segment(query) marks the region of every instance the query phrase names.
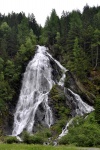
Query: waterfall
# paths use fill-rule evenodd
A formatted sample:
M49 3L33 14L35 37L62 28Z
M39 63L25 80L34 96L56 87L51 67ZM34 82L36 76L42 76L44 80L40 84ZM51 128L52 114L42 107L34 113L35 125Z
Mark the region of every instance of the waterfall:
M73 103L76 104L76 108L74 104L75 109L74 107L75 111L74 109L74 115L77 116L77 115L82 116L85 114L87 114L95 110L94 109L92 106L90 106L84 102L82 100L80 96L72 91L71 89L67 89L68 91L69 93L70 91L71 97L70 95L71 99L69 100L73 101L71 103L75 102ZM62 139L60 138L64 136L68 133L68 128L70 124L72 124L74 117L70 119L67 123L65 127L62 131L63 132L59 135L58 139Z
M30 133L33 131L36 121L35 117L37 116L39 110L39 106L42 106L44 111L43 118L42 118L45 123L46 126L50 127L54 122L52 111L48 103L48 95L54 84L57 84L63 87L65 95L68 101L68 103L72 103L73 107L74 105L73 113L72 117L75 117L77 115L84 115L85 113L89 113L94 110L93 107L89 106L89 105L82 101L81 97L70 89L69 88L65 90L64 85L64 81L66 76L65 73L67 70L56 60L49 54L46 47L42 46L37 46L37 49L34 57L29 63L26 68L26 70L23 77L22 85L20 93L19 98L14 116L14 121L12 135L15 136L20 135L23 131L24 129ZM59 136L60 139L63 136L68 133L68 126L72 123L73 119L71 119L66 125L65 129L62 132Z
M62 131L63 132L59 135L58 139L62 139L60 138L64 136L68 133L68 128L69 126L72 122L74 118L71 118L68 123L67 123L65 127Z
M75 104L76 102L75 115L75 116L77 115L84 116L82 115L87 114L93 111L95 109L84 102L82 100L80 96L72 91L73 90L69 89L67 90L71 93L69 94L72 94L73 98L72 97L72 102L73 100Z
M55 83L52 76L52 68L50 63L50 59L52 59L59 67L62 71L62 76L58 84L63 86L63 82L65 77L65 73L66 69L56 60L48 53L46 47L42 46L38 46L38 48L34 57L29 63L26 68L26 71L25 71L22 83L22 87L20 93L19 99L18 102L14 116L14 122L12 134L14 136L16 136L22 133L22 132L25 128L29 133L32 133L35 121L35 116L37 111L40 104L43 104L43 106L45 110L45 122L48 126L49 128L53 123L53 118L51 109L48 104L48 95L51 89Z

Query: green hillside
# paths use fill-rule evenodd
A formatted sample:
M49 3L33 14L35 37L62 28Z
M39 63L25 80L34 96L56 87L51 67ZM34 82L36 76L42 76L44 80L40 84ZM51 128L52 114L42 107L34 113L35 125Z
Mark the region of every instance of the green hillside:
M0 14L0 140L4 142L8 142L4 135L11 134L12 129L13 125L13 116L20 92L23 75L27 64L33 57L35 53L36 45L44 45L48 47L49 51L55 59L56 59L66 68L72 73L73 77L83 93L85 93L88 98L87 103L94 107L95 111L92 113L85 119L85 116L78 119L79 124L75 123L71 126L70 126L68 135L64 136L59 142L59 144L73 144L77 146L100 146L100 7L89 7L87 4L84 8L82 13L79 11L63 12L61 17L59 18L57 14L55 9L52 10L50 17L47 17L46 22L44 28L37 24L34 14L30 14L27 18L23 12L17 13L12 12L11 14L5 15ZM58 112L58 118L64 118L62 119L58 119L58 122L49 129L44 129L45 134L42 140L43 133L41 132L36 134L35 140L31 139L29 143L35 143L34 140L41 141L40 145L50 137L52 137L51 144L54 139L58 136L67 120L70 118L70 109L65 110L62 104L64 104L64 95L59 94L59 90L63 92L58 88L54 86L50 94L53 99L53 106ZM23 133L25 137L30 139L30 137L27 133ZM69 84L67 76L65 82L66 86ZM61 108L55 103L59 101ZM23 142L27 143L27 139ZM79 93L83 96L85 95L81 93ZM16 141L15 139L11 139Z

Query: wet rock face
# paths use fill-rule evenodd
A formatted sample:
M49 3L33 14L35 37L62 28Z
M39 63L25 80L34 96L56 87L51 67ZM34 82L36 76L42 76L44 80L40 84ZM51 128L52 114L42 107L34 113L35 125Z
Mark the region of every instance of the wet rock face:
M48 127L46 123L45 122L45 112L44 105L41 103L39 106L35 116L35 122L33 132L37 132L40 128L44 127Z
M76 93L80 93L81 91L79 87L77 85L75 79L71 73L72 72L68 71L66 73L65 86L66 88L70 88L72 90Z
M76 78L75 80L75 78L70 71L67 71L66 74L65 87L70 89L74 92L80 95L83 101L89 104L89 105L93 105L94 103L94 98L96 98L83 87L82 86L80 82L79 81L78 82Z
M66 103L66 99L64 91L64 88L58 85L54 85L54 86L51 90L49 96L49 106L51 107L54 119L54 123L58 120L64 119L65 118L66 120L69 115L70 117L70 110L68 104Z
M63 108L63 114L64 112L66 116L67 114L67 117L71 115L73 117L77 115L85 115L83 114L91 112L92 108L90 107L90 110L88 110L88 106L90 105L87 104L92 104L92 102L91 97L87 96L84 92L84 91L81 90L80 86L78 86L76 81L72 74L70 74L72 73L68 71L66 72L65 87L63 87L56 85L53 87L49 95L49 104L52 109L53 115L55 119L55 121L59 119L61 119L61 115L63 115L59 112L61 112L61 108ZM65 113L64 109L69 109L69 113Z
M66 99L66 103L70 109L71 111L71 116L74 117L77 115L81 115L79 114L81 113L79 104L78 100L76 100L75 96L66 88L65 87L64 91ZM84 111L82 115L85 114Z
M57 85L54 85L50 92L48 96L48 103L52 111L53 115L53 120L55 124L57 122L55 121L62 119L64 116L66 119L70 116L74 117L75 116L80 113L80 109L79 108L80 106L77 100L75 100L75 96L67 89L70 89L76 93L80 94L83 96L81 97L83 101L88 101L89 104L89 101L87 97L86 97L84 93L83 94L80 88L77 84L72 74L68 71L66 73L66 77L65 86L67 87L62 87L56 84ZM36 114L35 119L36 120L34 125L34 129L33 132L35 132L39 130L39 128L46 127L47 127L46 123L45 122L45 110L44 105L42 102L39 106L39 107ZM56 79L56 75L57 71L60 72L60 70L61 69L57 68L53 71L55 72L55 77ZM83 109L82 115L83 114L85 113ZM60 78L60 75L59 76Z
M53 81L55 81L56 85L60 79L62 75L62 73L61 69L55 62L55 61L50 58L50 62L52 70L52 75Z

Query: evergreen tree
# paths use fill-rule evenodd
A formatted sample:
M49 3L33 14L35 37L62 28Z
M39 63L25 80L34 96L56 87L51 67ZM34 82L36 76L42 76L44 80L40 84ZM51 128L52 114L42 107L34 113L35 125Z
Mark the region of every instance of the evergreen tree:
M84 79L85 75L86 77L86 73L85 70L86 72L88 65L87 67L87 62L85 54L83 50L82 51L82 47L81 49L78 42L78 38L76 38L74 43L73 56L73 60L72 65L73 69L72 69L78 78L79 76L80 79Z
M92 46L91 46L94 35L94 30L92 26L90 24L87 28L82 30L82 36L81 45L83 48L88 58L88 60L90 63L90 67L92 67L94 63L93 60L94 62L93 58L94 59Z
M67 50L72 51L74 43L74 41L76 37L80 39L80 37L82 33L82 23L80 15L80 12L76 11L74 11L68 15L70 15L70 28L68 33L67 44Z
M100 11L96 14L95 14L93 19L94 23L94 28L100 30Z
M99 95L96 99L95 106L95 117L96 121L100 124L100 97Z
M20 45L23 44L24 44L26 38L29 32L28 19L27 18L23 18L23 19L19 25L18 26L18 41Z
M88 26L89 26L93 16L92 15L91 10L90 12L91 9L90 8L86 3L86 5L83 9L82 19L83 21L83 26L85 30Z
M29 23L29 28L33 30L33 33L37 36L38 40L39 40L41 32L41 26L38 25L35 18L34 14L33 13L28 15Z
M92 42L92 46L93 56L94 60L93 58L93 65L94 63L93 67L94 65L94 70L98 67L98 63L100 66L100 51L99 53L100 47L100 30L96 29L94 32L94 36Z
M69 27L69 14L70 13L66 12L63 11L60 21L61 27L60 31L61 29L61 37L60 41L64 47L65 44L66 45L68 35Z
M47 38L48 36L48 40L47 40L50 45L51 45L55 44L56 40L56 38L55 40L57 32L60 32L60 22L59 18L56 13L55 9L53 9L51 13L50 19L48 16L47 18L44 29L45 35Z

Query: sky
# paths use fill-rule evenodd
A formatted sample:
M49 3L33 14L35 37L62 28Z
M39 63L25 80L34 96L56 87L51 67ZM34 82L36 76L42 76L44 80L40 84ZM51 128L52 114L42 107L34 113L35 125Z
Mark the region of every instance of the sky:
M55 9L57 13L57 14L60 18L63 10L69 12L71 12L73 10L80 10L82 12L83 9L86 4L88 4L90 7L95 6L100 6L100 0L0 0L0 13L4 14L4 12L7 16L7 14L13 12L11 11L18 13L23 11L23 13L24 11L27 17L28 15L28 13L33 13L36 19L37 23L42 25L43 26L44 26L47 16L50 16L52 9Z

